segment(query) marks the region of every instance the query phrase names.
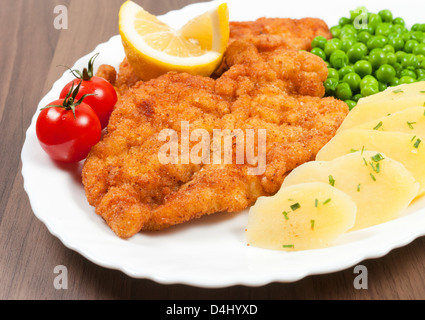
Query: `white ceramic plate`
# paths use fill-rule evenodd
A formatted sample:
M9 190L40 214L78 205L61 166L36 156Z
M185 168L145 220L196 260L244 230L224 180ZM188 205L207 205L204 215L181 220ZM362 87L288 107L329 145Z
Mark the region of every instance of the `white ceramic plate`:
M40 147L35 134L35 121L41 107L56 99L61 89L73 76L66 71L63 76L55 82L50 92L41 100L28 129L22 152L24 186L35 214L47 227L50 232L61 240L65 246L78 252L91 261L106 268L117 269L132 277L150 279L162 284L184 284L208 288L224 287L235 285L259 286L274 282L293 282L309 275L336 272L353 266L366 259L381 257L394 248L406 245L418 237L425 235L425 199L414 203L404 215L396 220L370 228L346 234L334 246L325 249L287 253L246 246L244 231L247 221L247 211L237 214L217 214L160 232L140 233L128 240L119 239L106 225L87 202L81 182L80 173L82 164L58 166L50 160ZM229 0L230 20L251 20L262 16L299 18L308 16L322 18L331 26L337 24L339 17L348 15L349 11L363 4L355 1L285 1ZM424 21L419 1L386 1L370 1L369 11L374 12L387 8L405 19L408 24ZM77 61L73 68L82 69L93 54L100 51L96 64L106 63L118 67L124 56L119 36L114 36L108 42L101 44L93 51ZM207 10L218 3L215 1L190 5L178 11L173 11L159 18L175 27L179 26L180 17L187 19Z

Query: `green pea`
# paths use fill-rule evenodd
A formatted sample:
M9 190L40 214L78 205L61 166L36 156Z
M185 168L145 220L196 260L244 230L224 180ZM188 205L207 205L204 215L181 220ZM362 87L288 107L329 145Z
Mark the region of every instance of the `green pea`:
M346 100L351 99L352 95L352 92L348 83L346 83L342 82L337 85L335 92L335 97L341 100Z
M386 45L388 40L387 39L385 36L379 35L371 38L367 43L367 47L370 51L371 50L375 48L382 48Z
M395 54L396 53L390 53L392 52L388 53L387 54L387 61L388 59L387 63L391 65L392 65L397 62L397 58Z
M357 105L357 102L353 100L352 100L349 99L344 101L347 105L350 111Z
M351 48L347 50L347 55L351 63L355 63L355 62L364 58L368 51L366 45L362 43L355 43Z
M351 37L347 37L342 40L341 49L342 50L346 52L351 48L352 48L355 43L356 45L357 40L355 38Z
M358 35L357 39L359 40L357 41L363 42L361 43L367 44L368 40L369 40L373 37L372 36L368 31L361 31Z
M349 85L352 92L356 92L359 91L360 87L360 83L362 79L358 74L354 72L349 72L351 73L348 73L344 76L342 81L349 84L347 85Z
M330 28L330 31L333 38L337 38L339 37L341 32L341 28L338 26L334 26Z
M382 21L387 22L389 23L393 21L393 15L391 11L387 9L386 9L379 11L378 15L379 13L380 17L381 15Z
M404 32L400 34L400 35L405 42L409 40L410 40L411 35L411 31L406 31L408 32Z
M421 76L421 77L416 80L418 81L425 81L425 75L423 76Z
M417 81L413 78L408 76L402 76L400 79L400 84L407 84L416 82Z
M325 92L327 96L332 96L334 93L337 86L339 82L337 79L332 78L328 78L328 79L324 81Z
M425 24L423 23L421 24L420 25L418 31L425 32Z
M377 79L371 75L366 75L360 82L360 87L361 91L364 87L370 86L375 87L378 89L379 84Z
M362 88L361 91L362 96L365 97L375 94L379 92L379 90L378 86L366 86Z
M425 44L423 44L421 43L414 47L412 53L416 55L424 55L425 57Z
M347 24L346 24L341 28L341 32L347 32L347 31L349 32L353 32L357 33L357 31L354 26L354 25L351 24L351 19L350 22Z
M325 44L324 51L328 58L329 57L330 57L333 52L337 50L341 49L342 43L342 42L340 39L336 38L330 40Z
M406 27L405 28L404 24L393 24L392 31L398 34L400 34L404 33L408 31Z
M353 38L357 40L357 32L355 30L349 29L342 29L340 34L339 39L343 40L349 38Z
M380 15L374 13L370 13L368 21L368 26L374 31L370 32L374 34L376 29L378 25L382 23L382 19Z
M393 80L392 82L391 80L390 86L398 86L400 83L400 79L397 77L396 76Z
M425 55L421 54L417 54L416 56L418 60L419 63L422 63L425 59Z
M401 63L401 62L403 58L407 53L406 53L403 51L398 51L395 53L397 58L397 62Z
M411 29L412 31L416 31L420 29L421 24L420 23L416 23L412 25Z
M388 40L388 44L392 46L396 52L403 49L405 44L404 40L399 36L396 37Z
M328 68L328 77L327 77L328 79L331 78L338 80L339 80L339 75L338 70L337 70L334 68Z
M343 67L338 71L339 73L339 79L343 79L344 78L346 74L352 73L356 72L354 71L354 67L350 65L348 65Z
M392 31L392 25L389 23L385 22L378 25L377 26L375 30L375 35L377 35L388 36Z
M311 50L311 53L316 55L323 59L324 60L326 60L327 57L325 53L321 48L317 47L316 47Z
M376 70L382 65L385 64L387 64L388 60L387 56L384 51L380 50L375 50L375 51L370 53L369 56L369 61L371 64L373 69Z
M389 53L394 53L395 51L394 47L388 44L386 45L382 48L384 52Z
M346 17L341 17L339 20L338 25L342 27L345 25L349 24L351 23L351 19Z
M378 82L378 90L381 92L387 89L388 85L387 87L387 84L380 82Z
M405 26L405 22L403 18L399 17L395 17L397 18L394 18L392 22L394 24L392 25L396 25L398 24L404 26Z
M408 53L412 53L414 49L419 43L417 40L409 40L407 41L406 42L404 47L404 51Z
M422 42L423 39L425 39L425 33L421 31L414 31L413 33L412 31L411 38L413 40L417 40L418 42Z
M396 71L393 66L392 66L388 64L382 64L376 72L376 79L382 83L389 83L394 79L396 75Z
M398 62L391 65L394 67L394 68L396 72L396 77L398 77L399 79L401 71L404 70L403 66L399 63Z
M406 76L410 77L416 80L417 77L416 72L408 69L405 69L400 72L401 79L402 78Z
M312 48L316 48L316 47L321 49L324 50L325 45L328 40L323 36L316 36L312 41L311 46Z
M416 70L416 75L418 80L419 79L424 76L425 76L425 69L421 68L420 68Z
M400 63L405 68L415 69L419 67L419 62L417 58L414 54L407 54L403 56Z
M340 69L345 66L348 65L349 61L348 57L344 51L337 49L331 55L329 60L331 64L334 68Z
M357 102L363 97L360 93L355 95L352 97L353 102L354 101Z
M362 78L368 75L371 75L373 70L372 71L372 66L369 61L365 60L358 60L354 65L354 71Z

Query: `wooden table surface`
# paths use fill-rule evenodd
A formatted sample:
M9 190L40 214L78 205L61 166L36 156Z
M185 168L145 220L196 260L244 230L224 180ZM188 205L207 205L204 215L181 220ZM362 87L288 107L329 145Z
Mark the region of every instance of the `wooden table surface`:
M181 285L162 285L150 280L132 278L118 271L103 268L87 260L79 254L67 248L56 238L50 234L44 224L35 217L23 187L20 155L26 131L35 112L39 101L50 89L55 80L63 74L64 70L56 65L63 64L72 66L77 59L93 50L97 44L104 42L117 33L117 14L122 0L1 0L0 17L0 73L2 77L0 84L0 180L0 298L4 300L19 299L55 300L68 299L279 299L425 299L425 238L420 238L405 247L393 250L382 258L366 260L361 263L368 271L367 288L356 289L354 267L336 273L310 276L293 283L274 283L259 287L236 286L217 289L207 289ZM196 1L192 0L137 0L146 10L158 15ZM68 29L58 30L54 27L54 8L58 5L65 5L68 10ZM53 269L59 265L67 266L68 273L68 289L56 289L54 285L56 274Z

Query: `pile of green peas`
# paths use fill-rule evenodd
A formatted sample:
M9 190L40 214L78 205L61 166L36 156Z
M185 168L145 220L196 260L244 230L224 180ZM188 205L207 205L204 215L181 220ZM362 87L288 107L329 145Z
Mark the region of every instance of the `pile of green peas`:
M393 17L392 11L386 9L376 13L368 13L365 8L359 8L350 12L350 17L341 17L337 25L330 28L332 38L328 40L324 36L319 36L313 39L311 45L311 53L320 57L328 64L328 76L324 84L327 96L332 96L346 102L350 110L354 108L360 98L372 95L384 90L388 87L425 80L425 24L414 24L410 30L406 27L405 22L401 17ZM364 18L366 23L359 24L360 17Z

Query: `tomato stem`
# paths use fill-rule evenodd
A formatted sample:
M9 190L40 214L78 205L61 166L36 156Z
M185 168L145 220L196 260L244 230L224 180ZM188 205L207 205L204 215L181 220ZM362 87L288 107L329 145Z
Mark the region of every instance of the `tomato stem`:
M49 105L41 109L42 110L47 109L45 108L56 107L63 108L66 110L71 110L73 113L74 119L76 118L75 109L78 105L80 105L87 96L95 95L97 94L86 94L81 97L78 101L76 101L76 97L79 91L81 84L83 81L82 79L74 89L74 84L73 82L69 91L63 101L62 105Z
M81 80L87 81L91 80L91 79L94 75L93 71L94 67L94 62L97 57L99 54L100 53L96 53L95 55L90 58L87 68L84 68L82 72L81 71L76 69L72 69L65 65L60 65L58 66L63 66L67 68L75 77Z

